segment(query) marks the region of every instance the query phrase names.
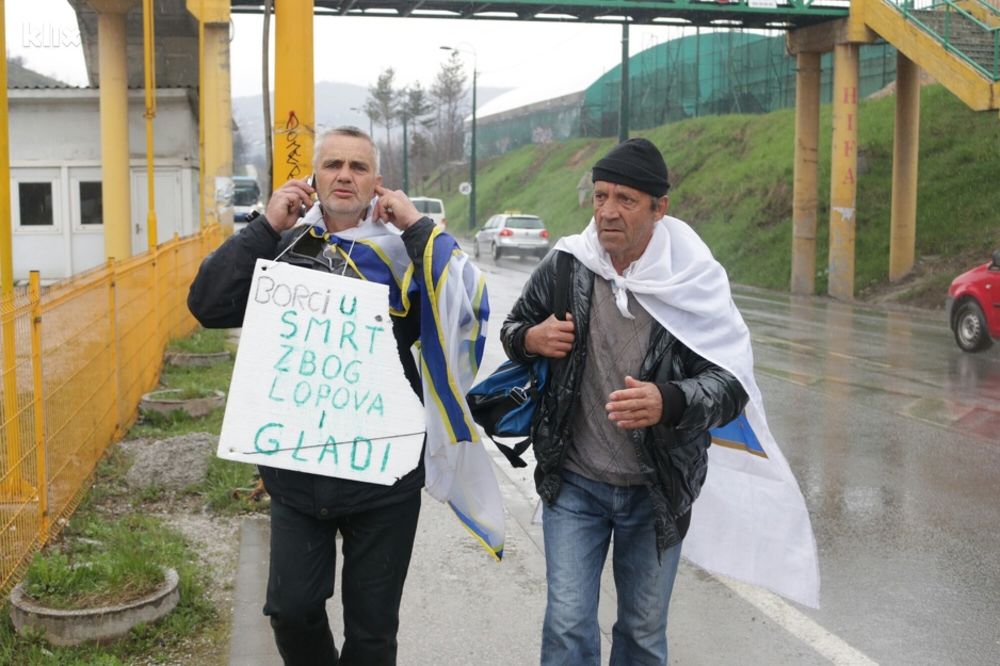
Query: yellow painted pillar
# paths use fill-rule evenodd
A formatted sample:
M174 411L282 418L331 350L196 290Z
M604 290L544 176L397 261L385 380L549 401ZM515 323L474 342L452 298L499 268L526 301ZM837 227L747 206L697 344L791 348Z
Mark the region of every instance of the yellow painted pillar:
M799 294L812 294L815 290L817 208L817 177L821 60L821 54L814 52L802 52L797 55L793 197L793 228L791 292Z
M6 464L0 466L0 473L6 473L6 480L0 487L0 502L21 496L24 491L21 474L13 471L22 455L21 438L17 416L18 402L16 363L16 323L14 317L14 295L12 233L10 195L10 176L7 85L0 87L0 327L2 331L2 400L2 415L0 419L4 453ZM4 1L0 0L0 46L5 54L5 36ZM6 58L0 58L0 81L7 82Z
M206 105L205 164L206 173L209 179L206 192L209 196L210 206L206 209L216 222L233 226L232 208L218 197L232 192L232 142L233 138L230 83L229 18L227 10L225 21L205 23L205 101Z
M102 180L103 231L106 257L121 260L132 256L131 227L127 85L126 13L135 6L134 0L88 0L98 15L99 78Z
M200 117L202 144L202 179L201 184L203 225L218 223L232 224L232 212L218 196L232 189L232 127L229 38L230 22L230 8L228 0L187 0L187 9L200 21L202 52L200 62Z
M900 52L897 56L897 68L893 157L890 260L889 277L891 281L899 280L911 270L914 264L919 138L920 100L919 67Z
M305 178L311 173L315 136L313 58L313 15L314 5L312 0L275 0L275 88L272 190L276 189L289 180Z
M7 86L0 87L0 293L5 301L13 293L12 236L10 192L9 127ZM0 0L0 49L6 54L5 37L4 0ZM6 58L0 58L0 80L7 82L7 69ZM6 346L4 350L6 358Z
M144 62L145 116L147 180L147 250L154 251L158 243L158 234L155 204L155 179L154 120L156 113L155 36L154 0L143 0L143 32Z
M828 292L830 296L849 301L854 295L856 207L858 100L859 47L856 43L836 44L834 49L833 122L831 161L830 223Z

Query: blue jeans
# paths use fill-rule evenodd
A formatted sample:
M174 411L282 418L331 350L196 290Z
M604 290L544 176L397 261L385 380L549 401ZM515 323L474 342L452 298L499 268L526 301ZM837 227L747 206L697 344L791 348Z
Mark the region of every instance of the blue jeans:
M563 469L563 484L555 503L543 507L543 525L548 591L541 650L541 666L596 666L600 665L600 634L597 616L601 574L606 560L610 541L614 538L613 569L617 598L617 617L612 633L611 666L665 665L668 653L666 633L668 608L681 550L679 542L657 558L652 505L645 486L623 487L596 482Z

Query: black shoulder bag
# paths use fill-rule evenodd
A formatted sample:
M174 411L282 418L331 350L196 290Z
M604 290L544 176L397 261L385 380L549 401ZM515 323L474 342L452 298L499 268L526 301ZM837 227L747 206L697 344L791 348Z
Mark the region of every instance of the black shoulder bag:
M526 463L521 456L530 444L530 428L539 399L545 388L549 372L547 357L537 357L530 363L519 363L507 360L485 379L474 386L468 393L466 397L473 418L483 429L513 467L527 467ZM556 259L556 278L553 308L556 317L563 320L569 308L569 293L572 256L560 251ZM497 437L519 437L523 439L511 445L501 443Z

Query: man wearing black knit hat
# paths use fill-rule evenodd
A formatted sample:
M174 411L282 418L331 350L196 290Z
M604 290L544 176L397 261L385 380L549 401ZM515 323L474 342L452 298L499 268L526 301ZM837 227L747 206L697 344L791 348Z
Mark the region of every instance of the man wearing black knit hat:
M619 613L612 634L611 665L667 664L666 624L669 601L692 506L706 477L709 429L730 422L742 412L749 395L735 375L690 349L704 339L709 350L717 343L701 319L683 313L698 310L707 290L729 298L725 274L692 230L681 221L667 216L668 171L660 151L648 140L636 138L617 145L593 166L593 219L581 234L565 237L532 274L502 328L501 339L510 359L526 362L539 355L550 359L550 378L532 424L536 487L542 500L548 595L542 638L541 664L601 664L597 609L601 575L611 541ZM568 313L552 312L557 253L572 254Z

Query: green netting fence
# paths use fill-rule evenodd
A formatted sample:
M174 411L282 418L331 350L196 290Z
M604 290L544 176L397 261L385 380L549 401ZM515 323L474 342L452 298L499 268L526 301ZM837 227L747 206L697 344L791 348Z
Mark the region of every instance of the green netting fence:
M794 105L796 59L786 54L784 34L764 34L739 31L699 32L659 44L633 56L629 62L629 126L631 130L641 130L688 118L714 114L763 113ZM482 118L478 123L477 140L479 155L483 157L497 155L530 143L543 143L584 136L614 136L618 133L621 83L620 63L580 93ZM888 44L877 43L860 47L860 90L862 97L870 96L896 79L896 50ZM832 84L832 54L822 56L821 103L830 102Z

